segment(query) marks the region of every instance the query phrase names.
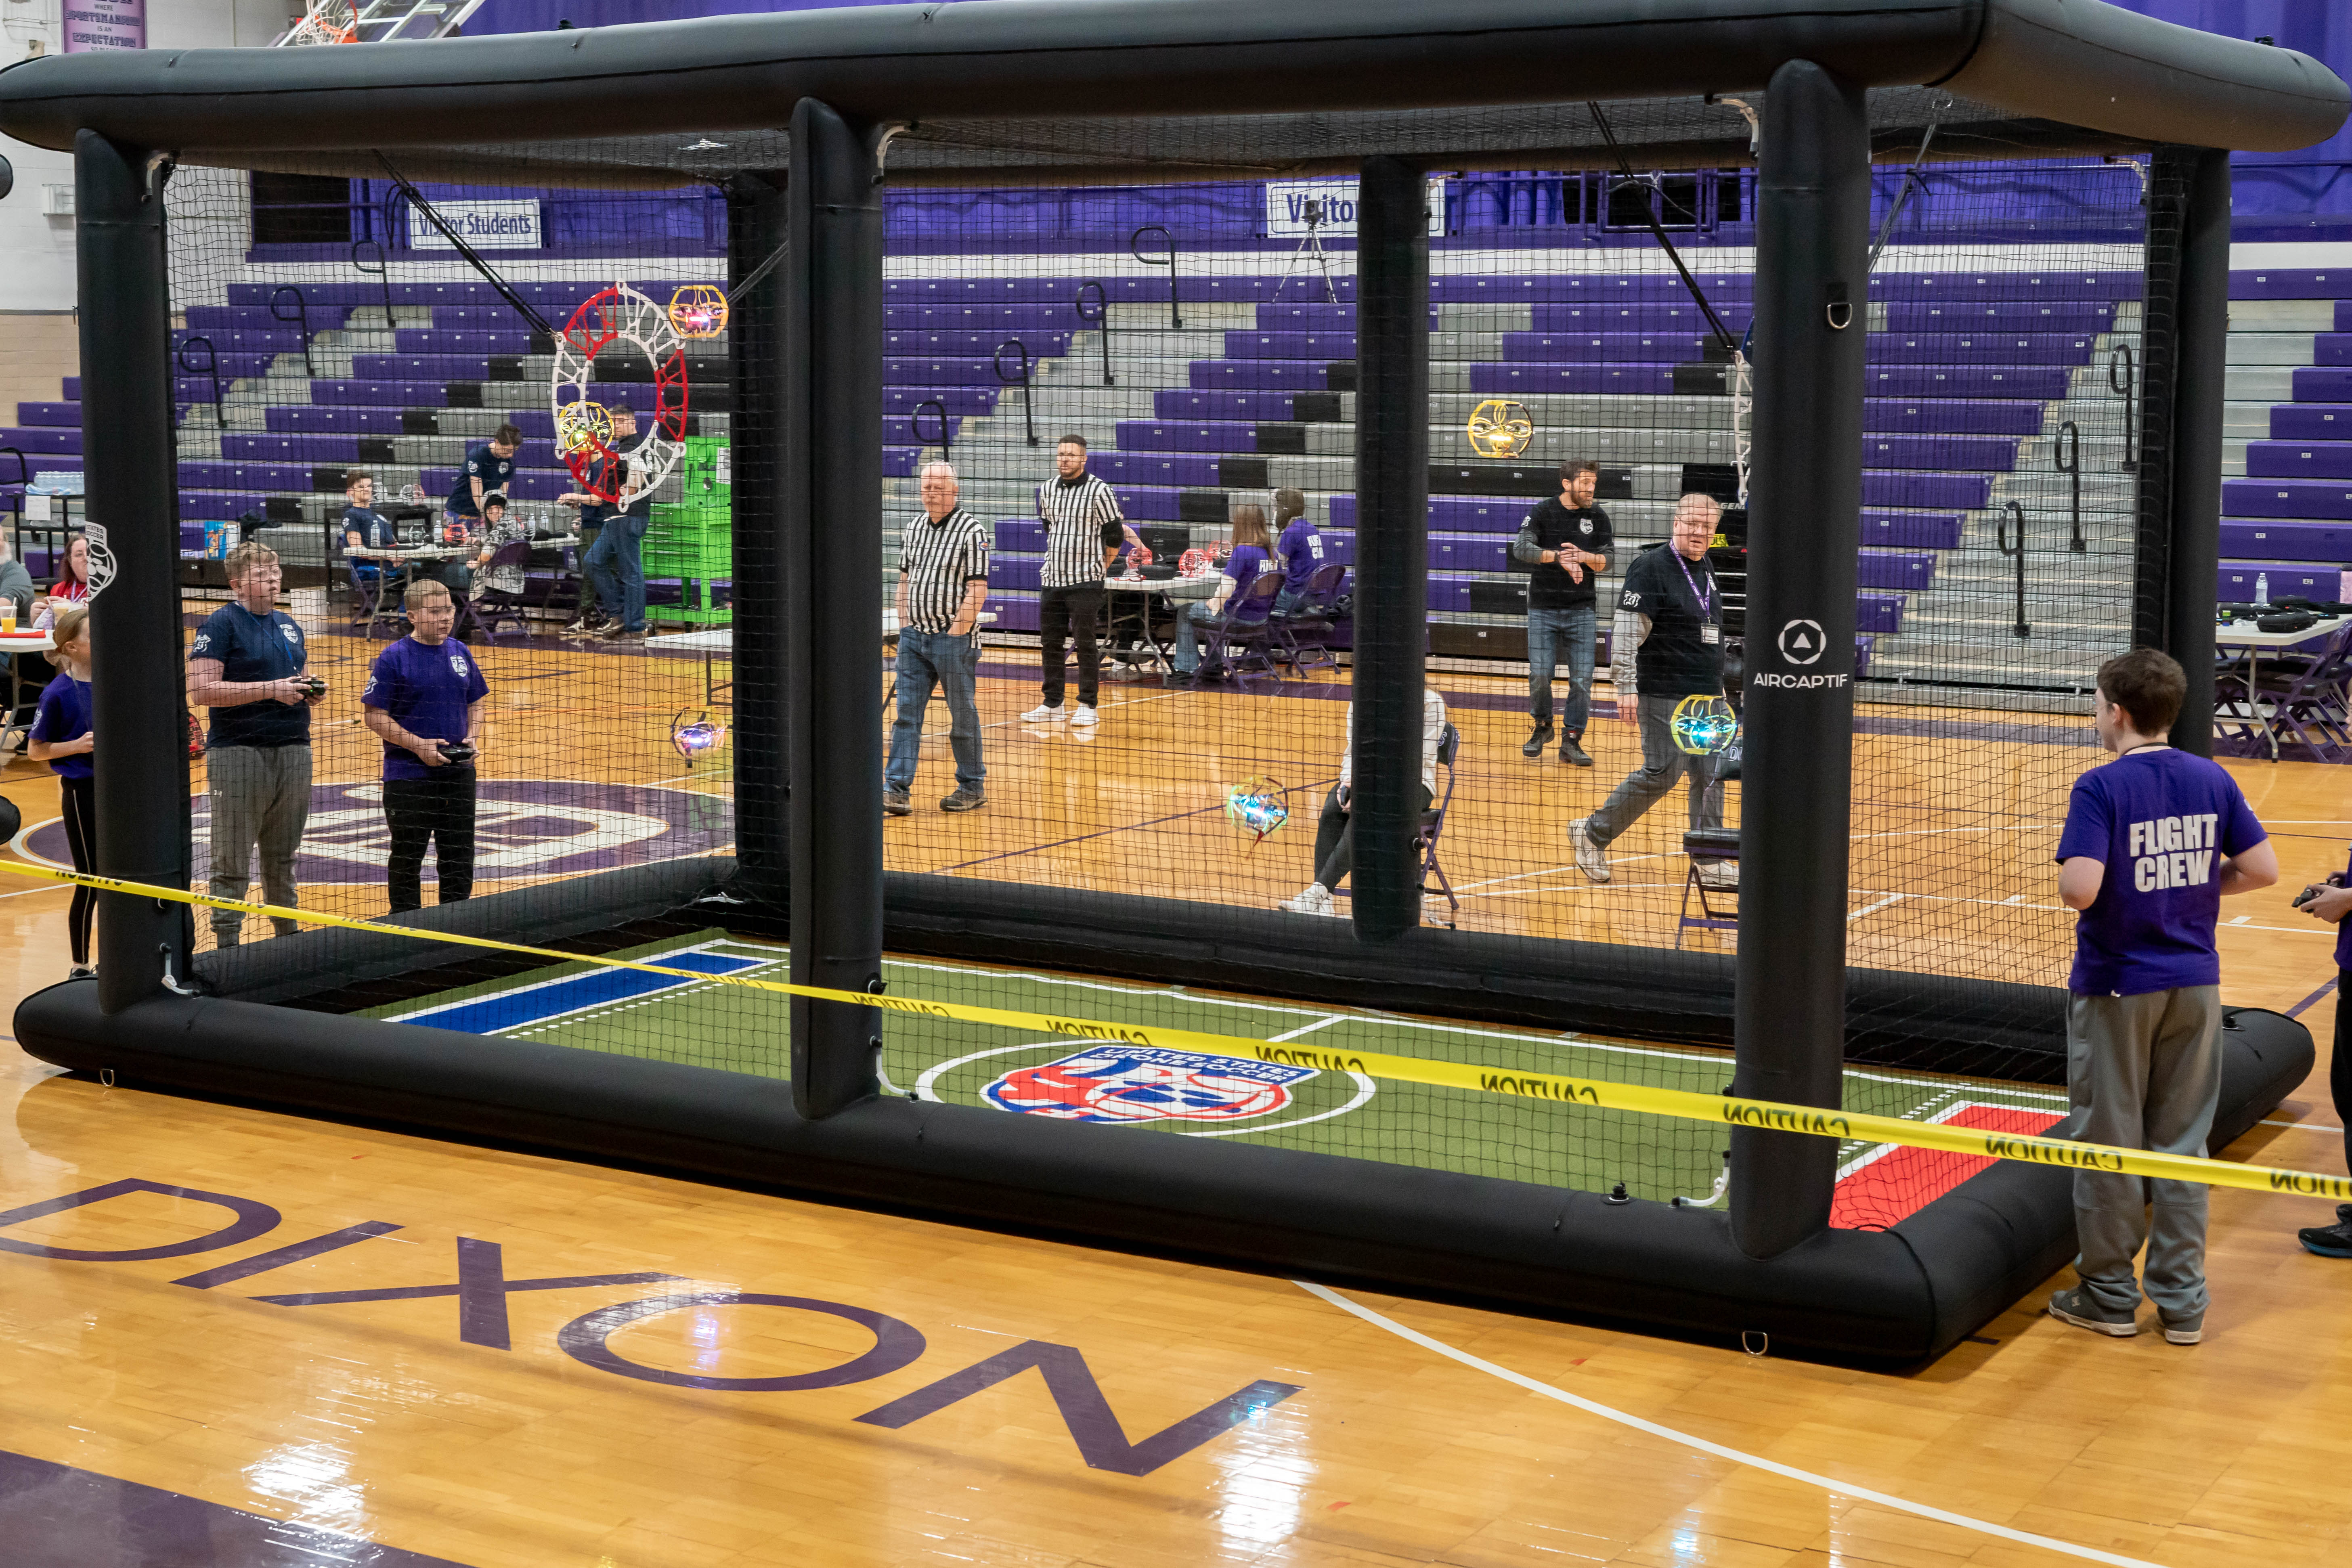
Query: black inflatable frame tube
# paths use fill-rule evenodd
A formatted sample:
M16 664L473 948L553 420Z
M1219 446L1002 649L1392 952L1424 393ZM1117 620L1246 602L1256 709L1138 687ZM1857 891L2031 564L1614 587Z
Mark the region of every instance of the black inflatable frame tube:
M560 140L591 125L603 136L774 125L780 106L815 97L847 117L878 122L1006 114L1008 107L1051 101L1062 114L1137 115L1431 107L1555 101L1563 79L1612 99L1696 94L1759 88L1788 59L1807 58L1857 86L1934 85L2007 110L2148 141L2283 152L2326 140L2344 121L2346 85L2309 57L2158 22L2094 0L1354 0L1343 6L1318 0L1089 0L999 4L906 5L715 18L348 49L124 51L38 58L0 71L0 132L60 151L86 126L129 142L208 156L286 150L436 145L495 90L506 134L518 141Z
M1355 862L1351 900L1354 931L1366 942L1384 942L1421 923L1420 870L1412 848L1423 805L1421 765L1427 606L1428 345L1429 254L1425 177L1417 164L1381 156L1362 163L1359 197L1356 462L1358 517L1356 640L1352 690L1351 784Z
M791 846L786 767L785 669L786 541L781 524L790 449L784 426L785 379L794 372L785 347L784 323L791 284L780 265L747 290L740 285L787 241L789 228L781 173L739 174L729 182L728 334L734 401L729 416L733 515L734 777L736 847L746 892L782 904L789 898Z
M2188 697L2170 733L2172 744L2202 756L2212 753L2215 699L2213 674L2216 629L2210 591L2219 565L2230 274L2231 188L2228 153L2202 149L2179 153L2189 182L2180 237L2171 429L2170 519L2166 648L2189 674Z
M167 888L187 886L191 812L186 734L177 687L184 666L179 621L177 489L170 344L170 300L162 171L151 153L83 131L75 138L80 362L100 371L85 384L81 406L89 517L102 523L115 574L93 593L90 608L93 728L107 739L93 759L98 872ZM99 896L97 945L104 959L99 988L105 1008L117 1012L163 989L167 960L177 978L186 979L189 923L184 906L107 892Z
M1754 339L1754 461L1750 488L1743 709L1747 748L1741 784L1740 921L1737 958L1735 1093L1749 1098L1832 1108L1842 1105L1854 664L1870 231L1869 132L1862 89L1808 61L1791 61L1775 73L1766 97L1759 153ZM1730 1210L1734 1237L1750 1257L1774 1257L1828 1226L1835 1183L1835 1146L1799 1135L1739 1127L1731 1133Z

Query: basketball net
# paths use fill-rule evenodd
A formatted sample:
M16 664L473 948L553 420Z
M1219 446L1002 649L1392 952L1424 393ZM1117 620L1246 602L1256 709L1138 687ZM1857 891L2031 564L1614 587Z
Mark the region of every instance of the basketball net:
M352 0L310 0L306 12L282 42L289 46L304 46L347 44L358 42L357 17Z

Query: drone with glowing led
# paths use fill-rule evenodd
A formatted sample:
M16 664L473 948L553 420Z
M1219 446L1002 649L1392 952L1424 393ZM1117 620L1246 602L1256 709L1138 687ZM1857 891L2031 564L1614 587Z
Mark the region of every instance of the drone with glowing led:
M1286 825L1290 816L1285 785L1265 776L1252 776L1233 786L1227 793L1225 801L1229 822L1241 830L1254 835L1252 848Z

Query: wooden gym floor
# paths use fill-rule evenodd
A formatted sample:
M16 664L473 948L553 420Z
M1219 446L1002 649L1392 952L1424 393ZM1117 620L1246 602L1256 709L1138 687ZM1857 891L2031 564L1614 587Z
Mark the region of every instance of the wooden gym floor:
M233 1210L148 1189L0 1226L0 1558L15 1565L463 1563L472 1568L749 1568L755 1564L2311 1564L2352 1557L2342 1415L2352 1396L2351 1267L2303 1254L2291 1233L2330 1217L2322 1202L2217 1192L2208 1342L2101 1340L2040 1316L2038 1292L1929 1369L1881 1375L1092 1250L149 1094L57 1075L12 1050L0 1058L0 1209L131 1180L269 1207L278 1223L215 1251L102 1261L37 1256L26 1248L145 1251L221 1229ZM1099 736L1017 724L1034 684L983 678L992 805L962 818L930 808L950 785L944 747L926 748L915 816L890 825L893 864L1232 900L1286 894L1304 880L1314 805L1339 750L1341 703L1108 688ZM2045 859L2065 784L2095 752L1987 731L1918 732L1874 711L1857 745L1885 752L1858 818L1853 902L1856 952L1942 952L1952 972L2039 971L2065 942ZM1560 873L1559 821L1589 811L1630 761L1631 731L1601 722L1592 773L1520 760L1521 720L1509 684L1444 675L1467 744L1447 864L1480 928L1670 942L1682 867L1669 857L1679 796L1638 828L1611 889ZM718 794L728 754L689 772L666 738L700 702L698 660L508 647L482 654L494 685L488 774ZM2352 831L2340 773L2311 764L2231 764L2282 849L2283 885L2228 908L2224 996L2300 1015L2320 1041L2317 1075L2230 1156L2341 1172L2325 1068L2335 1006L2329 933L2288 910L2292 889L2343 864ZM0 1004L63 977L65 893L0 883ZM824 1310L693 1300L733 1290L893 1318L922 1338L922 1355L860 1384L761 1391L724 1384L816 1372L866 1351L876 1333ZM1254 773L1298 788L1299 820L1254 850L1223 818L1223 790ZM330 724L364 676L362 646L320 637ZM371 745L347 726L321 741L322 785L372 777ZM1055 1392L1034 1372L908 1398L1011 1351L1055 1363ZM0 784L35 826L56 815L46 769L15 762ZM235 1280L229 1264L369 1222L331 1247ZM305 887L326 908L380 908L380 888L360 879ZM657 1293L688 1300L638 1320L617 1309ZM535 874L522 829L500 885Z

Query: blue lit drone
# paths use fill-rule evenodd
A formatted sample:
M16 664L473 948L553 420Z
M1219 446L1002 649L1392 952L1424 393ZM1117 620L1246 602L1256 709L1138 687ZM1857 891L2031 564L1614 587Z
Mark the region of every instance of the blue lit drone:
M1285 787L1271 779L1255 776L1243 781L1227 792L1226 805L1229 819L1235 826L1255 835L1253 846L1281 828L1290 816Z
M715 750L725 742L728 731L725 724L709 719L707 710L691 722L685 722L682 710L672 723L671 735L673 744L690 767L698 756Z
M1671 733L1678 749L1691 755L1712 755L1723 752L1734 742L1739 732L1739 721L1724 697L1695 694L1683 698L1675 707L1670 721Z

